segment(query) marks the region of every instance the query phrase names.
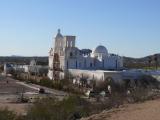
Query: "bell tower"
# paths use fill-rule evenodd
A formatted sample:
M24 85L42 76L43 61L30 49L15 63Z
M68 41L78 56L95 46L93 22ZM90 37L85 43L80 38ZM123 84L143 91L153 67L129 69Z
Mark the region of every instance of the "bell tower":
M64 39L63 41L64 38L60 31L60 29L58 29L58 32L54 39L54 52L60 55L60 54L63 49L63 43Z
M64 48L63 50L64 46L64 38L60 31L60 29L58 29L58 32L54 39L55 41L54 42L54 46L53 61L53 77L51 77L55 80L59 80L60 78L60 73L62 70L63 63L64 61L63 62L64 52Z

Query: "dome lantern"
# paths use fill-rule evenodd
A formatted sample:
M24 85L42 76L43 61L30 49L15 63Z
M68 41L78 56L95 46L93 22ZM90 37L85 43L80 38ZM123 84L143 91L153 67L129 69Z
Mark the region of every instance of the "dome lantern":
M58 38L63 38L63 36L60 31L60 30L59 28L57 34L55 38L57 39Z

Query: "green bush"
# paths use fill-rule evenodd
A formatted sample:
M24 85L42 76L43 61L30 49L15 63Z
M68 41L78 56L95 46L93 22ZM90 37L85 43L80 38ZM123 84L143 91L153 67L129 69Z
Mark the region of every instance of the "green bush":
M41 79L39 83L37 84L51 88L53 87L53 81L46 79Z
M9 110L5 108L6 109L1 109L0 112L0 120L17 120L16 114L12 111L9 111Z
M85 116L89 114L89 103L84 100L81 98L77 96L71 96L67 98L62 100L63 101L58 101L54 98L45 98L38 101L28 110L27 119L32 120L71 120L77 118L81 118L79 117Z

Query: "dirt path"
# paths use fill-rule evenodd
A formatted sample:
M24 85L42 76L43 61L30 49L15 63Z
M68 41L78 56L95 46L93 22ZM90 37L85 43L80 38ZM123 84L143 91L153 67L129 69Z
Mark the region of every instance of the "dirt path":
M137 104L133 104L125 105L117 109L113 109L109 111L104 111L99 114L96 114L91 116L87 118L81 119L84 120L160 120L160 99L156 99L158 100L149 101L142 103Z

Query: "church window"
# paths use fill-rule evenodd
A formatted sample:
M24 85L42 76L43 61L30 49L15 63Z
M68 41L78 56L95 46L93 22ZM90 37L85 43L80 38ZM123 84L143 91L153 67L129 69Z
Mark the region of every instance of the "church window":
M77 60L76 62L76 70L77 68Z
M60 41L60 46L61 48L62 44Z
M74 56L73 55L72 51L71 53L70 51L70 57Z
M118 69L118 60L114 61L116 62L116 69Z
M104 58L102 61L103 63L102 62L103 65L103 69L104 67Z
M94 66L92 65L94 64L90 63L90 67Z
M68 48L69 46L69 41L66 42L67 46Z
M94 66L96 66L96 60L94 58Z
M67 68L68 70L69 63L67 59Z
M84 66L86 69L86 58L84 62Z
M75 55L77 55L77 49L75 52Z

